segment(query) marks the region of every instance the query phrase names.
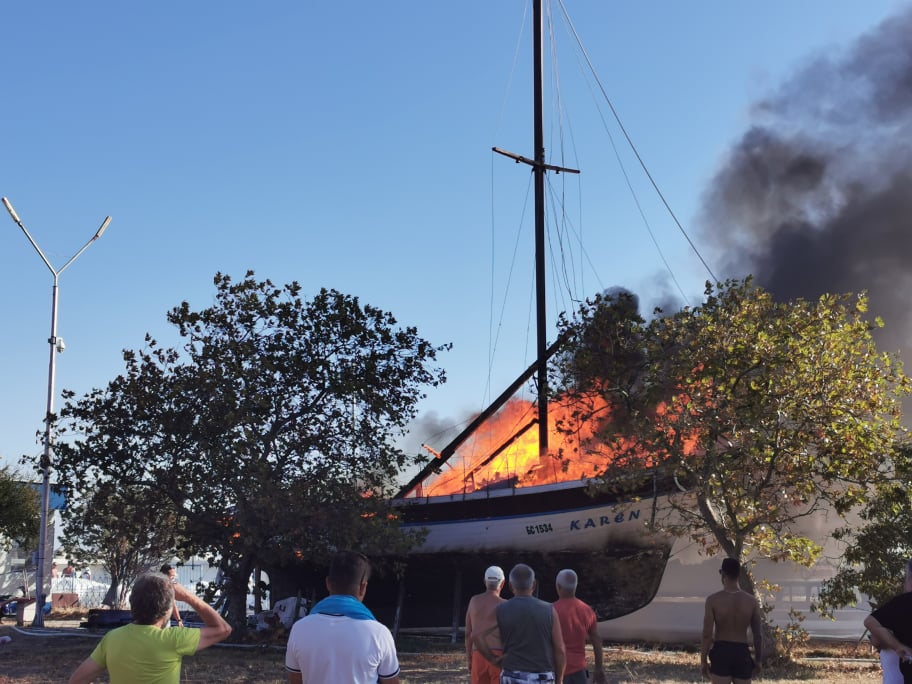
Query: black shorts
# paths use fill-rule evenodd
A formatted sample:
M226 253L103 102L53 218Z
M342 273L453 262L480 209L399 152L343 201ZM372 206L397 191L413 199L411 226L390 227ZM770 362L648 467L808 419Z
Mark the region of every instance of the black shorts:
M709 652L710 666L710 672L715 675L742 679L750 679L754 669L754 664L747 644L727 641L716 641Z

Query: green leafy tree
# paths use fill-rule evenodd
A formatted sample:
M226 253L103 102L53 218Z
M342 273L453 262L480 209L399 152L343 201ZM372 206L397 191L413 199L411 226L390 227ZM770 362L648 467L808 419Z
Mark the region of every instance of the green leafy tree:
M645 322L615 297L601 297L586 305L576 319L561 322L571 351L558 359L556 380L578 408L572 420L560 427L571 431L582 421L598 421L597 437L584 447L604 454L605 467L597 475L601 488L629 491L649 478L670 487L654 522L657 530L694 539L707 554L722 552L743 562L763 558L813 565L821 550L817 542L800 532L799 521L829 507L843 515L864 501L870 485L883 475L885 460L900 429L900 400L911 388L898 360L876 350L867 318L867 297L825 295L816 301L777 302L749 279L707 286L704 305Z
M34 487L20 478L8 467L0 467L0 546L9 549L14 542L27 549L37 548L39 534L40 519L38 495Z
M912 556L912 445L906 442L897 445L890 460L893 471L874 484L870 498L860 511L861 524L848 525L835 532L834 536L847 544L839 570L833 578L825 582L821 590L817 607L823 614L831 614L836 609L857 603L859 593L868 597L873 609L901 592L906 563Z
M110 585L102 603L113 608L122 608L129 589L138 575L158 567L162 559L174 556L179 543L178 531L180 527L175 508L156 491L146 487L134 487L127 483L117 483L109 479L100 479L95 486L74 494L62 514L63 526L62 545L67 556L79 565L99 562L110 576Z
M394 444L414 415L425 386L444 382L444 373L433 364L440 350L418 336L416 329L400 326L392 315L334 290L322 290L311 300L302 299L297 282L278 288L269 281L257 282L250 271L240 283L218 273L214 306L195 312L186 301L167 315L186 342L180 351L162 348L148 336L145 350L125 352L126 372L106 386L78 399L71 397L61 413L64 433L72 436L60 450L58 468L80 487L97 486L98 481L125 482L151 489L170 502L189 550L207 552L223 573L228 619L241 631L245 622L248 578L258 564L277 568L322 556L360 536L357 530L383 530L405 546L396 521L387 516L387 499L398 472L412 461Z

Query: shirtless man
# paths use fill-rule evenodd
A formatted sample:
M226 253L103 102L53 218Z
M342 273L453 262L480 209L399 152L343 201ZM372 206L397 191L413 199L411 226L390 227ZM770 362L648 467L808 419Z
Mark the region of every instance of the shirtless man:
M496 607L505 601L500 595L505 579L503 570L497 566L491 566L485 572L484 578L486 591L472 597L469 602L465 620L465 644L468 667L472 684L497 684L500 680L500 669L484 658L473 646L473 634L480 634L496 626Z
M713 684L749 684L752 676L760 672L762 655L762 631L759 605L755 597L739 588L740 564L735 558L724 558L720 572L723 589L709 596L706 601L702 635L701 658L701 671L704 677L708 677ZM747 637L748 626L753 634L755 662L751 660Z
M871 634L872 642L879 650L882 669L882 684L900 684L912 680L912 614L912 558L906 562L903 593L884 604L865 619L864 624Z

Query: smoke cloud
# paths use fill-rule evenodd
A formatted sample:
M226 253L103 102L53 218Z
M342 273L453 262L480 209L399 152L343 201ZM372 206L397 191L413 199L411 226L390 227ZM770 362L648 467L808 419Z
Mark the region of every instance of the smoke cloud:
M454 438L463 428L468 421L458 422L441 416L435 412L431 411L422 415L410 424L408 433L398 441L397 446L409 455L422 455L427 458L431 459L431 453L424 448L425 443L438 450Z
M907 293L912 285L912 36L912 8L887 20L840 53L818 57L752 110L753 126L736 142L704 197L700 222L707 243L721 246L715 260L721 273L737 278L752 273L759 284L781 299L814 298L825 292L869 292L872 313L883 317L887 327L878 334L878 345L886 351L899 352L912 340L912 313Z

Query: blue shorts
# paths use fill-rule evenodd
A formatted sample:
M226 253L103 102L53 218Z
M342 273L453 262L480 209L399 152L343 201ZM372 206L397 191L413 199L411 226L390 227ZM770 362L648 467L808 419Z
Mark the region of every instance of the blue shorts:
M754 664L747 644L727 641L716 641L709 652L710 666L710 672L715 675L740 679L750 679L754 669Z

